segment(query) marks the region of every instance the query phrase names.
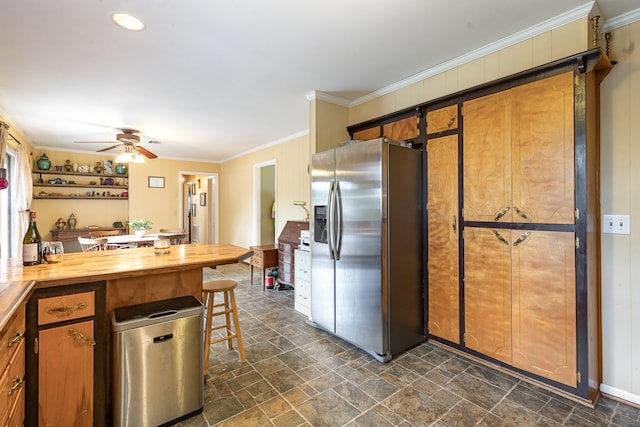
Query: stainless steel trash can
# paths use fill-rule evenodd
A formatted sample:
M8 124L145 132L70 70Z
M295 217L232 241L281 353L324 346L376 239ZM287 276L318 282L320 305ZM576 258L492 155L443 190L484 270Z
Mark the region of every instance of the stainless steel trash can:
M177 298L116 309L112 313L114 368L114 406L113 417L115 426L152 426L169 425L202 412L204 396L203 361L203 309L201 303L192 296Z

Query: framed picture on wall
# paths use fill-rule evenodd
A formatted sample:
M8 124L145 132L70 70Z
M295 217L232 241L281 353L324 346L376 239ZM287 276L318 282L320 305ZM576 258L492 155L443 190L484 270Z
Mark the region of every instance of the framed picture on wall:
M164 177L150 176L148 178L148 187L151 188L164 188L165 186L165 181Z
M201 194L200 192L200 206L206 206L206 192L202 192Z

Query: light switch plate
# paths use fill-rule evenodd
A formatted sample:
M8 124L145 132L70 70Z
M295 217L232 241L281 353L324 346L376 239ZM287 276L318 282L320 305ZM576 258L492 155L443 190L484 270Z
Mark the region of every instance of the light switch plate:
M612 234L630 234L630 215L603 215L603 222L602 227L603 233Z

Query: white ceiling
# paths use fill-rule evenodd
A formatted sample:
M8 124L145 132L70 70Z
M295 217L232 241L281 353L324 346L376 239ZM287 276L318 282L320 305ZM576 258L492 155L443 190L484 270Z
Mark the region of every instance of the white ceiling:
M0 12L0 115L37 147L93 151L109 145L78 144L73 141L113 141L118 128L129 127L142 130L144 146L161 157L221 161L262 146L305 133L309 125L308 94L317 91L355 103L403 80L537 25L585 16L594 2L582 0L324 0L4 0ZM126 11L144 20L147 29L136 34L117 27L110 19L114 11ZM638 9L638 0L599 0L604 17L613 18ZM163 142L151 146L149 139Z

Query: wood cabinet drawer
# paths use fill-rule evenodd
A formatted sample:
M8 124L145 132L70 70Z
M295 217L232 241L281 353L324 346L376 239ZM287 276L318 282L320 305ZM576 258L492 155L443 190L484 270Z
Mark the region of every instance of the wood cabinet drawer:
M427 134L432 134L454 129L458 129L458 105L454 104L440 109L427 112Z
M3 370L15 352L20 342L24 340L25 328L25 310L23 305L21 308L17 310L8 322L6 327L0 333L0 372Z
M20 395L19 391L24 387L25 357L24 350L24 340L19 343L17 350L9 362L0 378L0 425L4 425L7 420L12 409L16 408L16 403Z
M95 291L86 292L59 296L39 299L38 302L38 325L44 325L57 322L76 319L95 315Z
M24 386L18 390L15 400L15 403L9 414L9 418L5 425L7 427L18 427L24 425L25 411L25 397Z

